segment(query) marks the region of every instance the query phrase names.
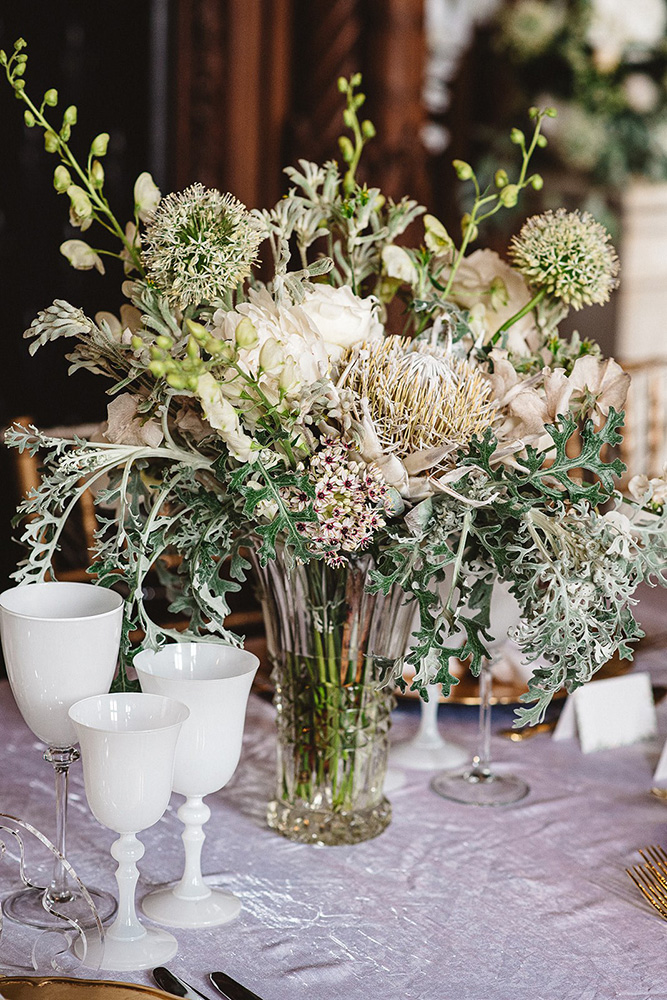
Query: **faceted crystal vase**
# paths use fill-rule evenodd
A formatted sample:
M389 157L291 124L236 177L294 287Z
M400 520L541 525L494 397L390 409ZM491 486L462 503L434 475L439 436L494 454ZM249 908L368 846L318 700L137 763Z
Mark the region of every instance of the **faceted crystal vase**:
M293 841L328 845L351 844L377 837L391 821L391 806L382 793L389 745L388 735L394 701L392 676L401 668L415 609L405 604L403 591L396 586L386 595L365 590L374 563L370 554L361 556L335 569L320 561L288 567L281 553L265 567L255 566L260 583L277 712L277 784L275 798L269 803L267 817L270 827Z

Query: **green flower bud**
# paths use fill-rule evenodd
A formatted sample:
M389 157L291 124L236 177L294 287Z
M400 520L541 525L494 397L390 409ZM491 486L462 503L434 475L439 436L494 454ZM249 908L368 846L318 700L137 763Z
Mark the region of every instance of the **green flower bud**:
M69 140L71 133L71 129L68 123L64 123L61 128L60 133L60 137L65 143Z
M5 66L7 65L7 57L6 53L4 49L0 49L0 65Z
M164 363L158 360L153 360L149 365L149 370L154 376L159 377L163 377L166 373L166 369Z
M344 123L348 128L352 128L354 124L355 118L354 113L350 109L346 108L343 113L343 119Z
M500 191L499 198L500 200L505 207L513 207L517 204L520 191L519 185L513 184L509 184Z
M338 140L338 144L344 161L349 164L352 160L354 155L354 150L351 140L346 136L342 136Z
M143 348L144 344L143 339L139 336L135 334L131 338L131 345L134 350L138 350Z
M32 127L36 124L35 119L32 113L28 108L24 112L24 122L27 127Z
M103 167L99 160L94 160L91 166L91 178L94 186L101 188L104 184L105 174Z
M533 188L533 189L538 191L542 189L544 182L542 176L539 174L533 174L529 180L529 182Z
M86 228L83 224L92 217L93 211L90 200L86 192L79 185L72 184L67 190L67 194L70 199L71 208L70 215L70 221L72 225L79 226Z
M101 157L106 155L109 139L109 133L100 133L93 141L90 148L93 156Z
M199 359L199 346L197 342L193 336L188 339L186 350L187 355L191 360Z
M230 342L212 338L208 348L209 353L219 359L222 364L227 364L233 361L236 356L236 351L234 345Z
M257 331L254 325L248 317L244 317L240 321L236 328L235 335L235 341L238 348L243 349L250 349L256 346L258 339Z
M53 182L55 190L59 193L65 193L72 183L71 176L67 168L63 165L60 165L55 168Z
M360 86L362 81L362 73L358 72L352 75L351 82L351 86L354 88Z
M55 107L58 102L58 93L56 89L50 88L44 95L44 103L51 107Z
M77 122L77 107L71 104L65 111L63 117L64 122L71 126L75 125Z
M23 64L27 63L28 58L26 54L21 54L16 56L16 63L19 64Z
M353 104L354 108L358 110L365 102L366 98L366 95L362 93L358 93L353 100Z
M208 330L201 324L191 319L186 319L185 326L190 335L200 344L205 344L210 337Z
M25 74L25 62L17 62L14 68L13 73L13 77L21 77Z
M22 79L13 80L13 84L15 91L20 92L24 90L25 86L25 81Z
M186 383L186 388L193 392L196 392L198 385L198 375L192 375L187 378Z
M470 229L469 242L474 241L478 235L478 227L472 223L470 213L465 213L461 220L461 228L464 238L467 234Z
M44 139L44 144L46 152L51 153L57 152L59 145L59 140L55 133L49 130L45 132Z
M174 341L170 336L162 334L156 338L156 345L163 350L167 351L171 349L173 345Z
M177 390L185 389L186 384L186 378L182 375L178 373L170 373L166 377L167 383L173 388Z
M557 111L554 107L549 107L544 109L544 113L546 117L553 118L557 117Z
M376 130L374 125L370 120L366 119L361 123L361 127L362 135L367 139L373 138L376 134Z
M455 159L452 164L456 172L459 179L463 181L466 181L471 179L473 175L473 170L470 164L464 161L457 159Z
M499 169L495 174L495 183L498 188L502 188L506 186L509 182L509 178L507 172L503 169Z
M514 144L520 145L525 143L525 136L522 130L518 128L512 128L510 135L510 141Z
M337 86L340 93L345 93L348 88L348 83L344 76L340 76L337 81Z
M14 47L15 51L19 51L26 47L27 43L23 37L19 37L14 43Z
M543 134L539 134L536 140L537 147L543 148L547 146L548 142L547 138Z
M535 106L531 106L528 111L528 115L531 120L536 119L539 114L539 109Z
M163 357L163 353L156 345L152 345L149 349L149 354L151 358L155 361L162 361Z

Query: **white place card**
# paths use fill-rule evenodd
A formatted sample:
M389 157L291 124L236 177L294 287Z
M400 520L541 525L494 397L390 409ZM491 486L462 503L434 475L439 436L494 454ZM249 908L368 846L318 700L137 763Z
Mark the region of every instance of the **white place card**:
M657 734L657 721L650 676L645 671L619 677L596 681L578 689L568 697L553 735L553 739L560 740L578 736L583 753L624 746L649 739Z

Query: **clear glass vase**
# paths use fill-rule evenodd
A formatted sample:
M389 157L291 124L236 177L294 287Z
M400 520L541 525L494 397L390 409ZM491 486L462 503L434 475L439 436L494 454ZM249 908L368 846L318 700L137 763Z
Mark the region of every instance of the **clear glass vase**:
M414 605L405 605L403 590L395 586L388 595L367 593L366 584L374 560L366 553L340 568L331 568L320 560L288 569L281 554L265 567L255 566L260 583L277 713L278 741L276 796L268 805L268 825L292 841L331 845L356 843L380 835L391 819L391 806L383 794L394 684L386 684L404 656L414 614Z

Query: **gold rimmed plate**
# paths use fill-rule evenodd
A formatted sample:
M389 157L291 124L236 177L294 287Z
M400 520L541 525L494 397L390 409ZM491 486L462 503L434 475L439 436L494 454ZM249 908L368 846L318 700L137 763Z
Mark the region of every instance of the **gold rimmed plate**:
M169 1000L170 995L157 988L129 983L56 977L0 977L0 996L7 1000L143 1000Z

